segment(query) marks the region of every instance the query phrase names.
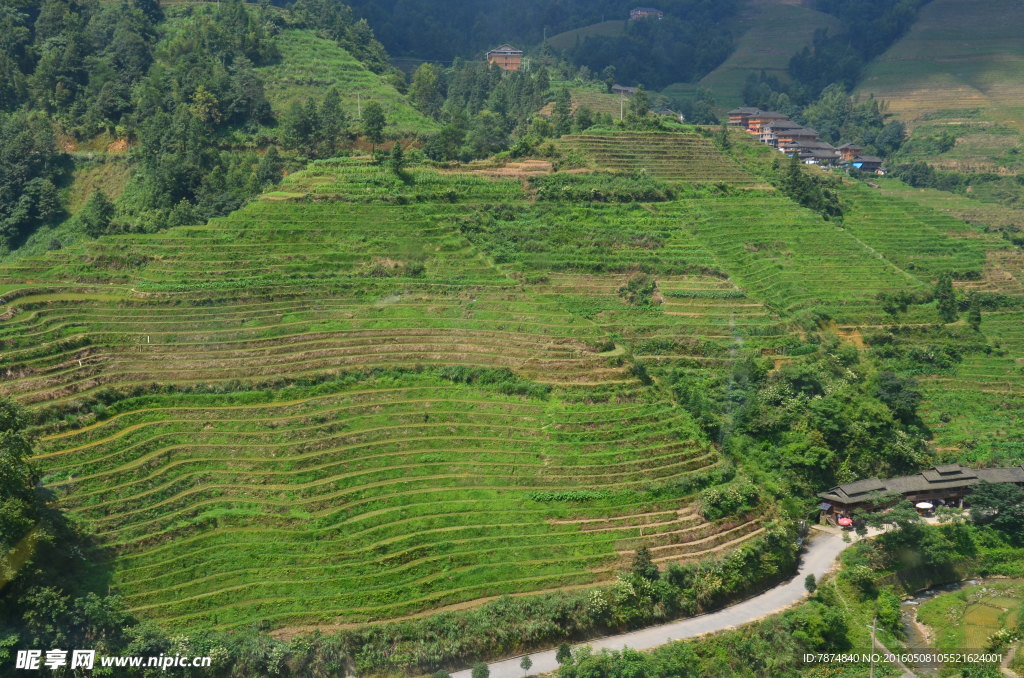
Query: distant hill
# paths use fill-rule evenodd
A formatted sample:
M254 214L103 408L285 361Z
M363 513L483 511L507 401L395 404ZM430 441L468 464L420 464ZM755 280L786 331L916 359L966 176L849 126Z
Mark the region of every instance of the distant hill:
M733 33L738 36L735 51L724 63L696 83L678 83L663 89L667 96L691 95L702 87L712 90L719 105L724 108L742 105L742 89L749 74L759 74L762 70L783 80L788 79L787 68L792 56L811 43L815 31L819 29L837 30L839 22L836 18L789 0L750 0L735 22Z
M627 22L623 20L604 21L587 26L563 32L548 38L548 43L556 49L561 50L572 49L578 41L582 41L591 36L607 36L612 37L621 35L625 28Z
M966 171L1020 171L1024 159L1012 150L1020 147L1024 130L1024 20L1024 4L1017 0L990 0L980 3L967 0L935 0L924 7L910 32L870 65L857 93L886 99L890 111L913 127L918 150L907 159L925 159L942 168ZM956 137L955 145L947 149L951 141L940 138L951 134Z

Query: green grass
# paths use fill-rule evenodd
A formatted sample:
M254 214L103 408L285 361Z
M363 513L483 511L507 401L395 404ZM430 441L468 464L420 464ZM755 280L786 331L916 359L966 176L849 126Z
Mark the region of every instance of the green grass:
M310 98L319 100L330 87L338 87L345 110L351 118L356 119L360 100L364 104L370 101L377 101L383 106L388 120L387 133L402 135L420 134L436 131L438 124L415 110L404 96L382 78L369 70L335 42L319 37L312 30L292 29L283 31L276 39L282 58L278 64L259 68L258 72L265 82L267 96L276 115L286 112L293 101L303 103Z
M918 19L907 35L869 66L857 92L864 95L871 94L887 101L889 111L915 128L915 137L922 137L937 131L954 131L958 137L957 144L950 150L937 155L927 153L909 154L906 160L924 160L943 168L965 171L1021 170L1019 156L1007 157L1006 152L1022 145L1024 130L1024 87L1019 76L1024 64L1024 47L1019 38L1020 28L1024 23L1024 8L1013 0L995 0L979 4L968 0L935 0L921 9Z

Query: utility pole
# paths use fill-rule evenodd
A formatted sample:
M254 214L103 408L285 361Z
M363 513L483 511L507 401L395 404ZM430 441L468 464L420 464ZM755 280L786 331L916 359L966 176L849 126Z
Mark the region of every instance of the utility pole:
M877 622L877 614L876 614L870 627L871 631L871 644L870 653L871 657L869 678L874 678L874 663L875 637Z

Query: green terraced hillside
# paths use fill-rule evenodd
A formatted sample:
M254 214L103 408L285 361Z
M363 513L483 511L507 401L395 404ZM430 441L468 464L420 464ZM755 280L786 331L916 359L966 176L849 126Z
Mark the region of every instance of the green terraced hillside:
M707 522L696 513L692 488L716 479L723 462L686 413L631 372L630 348L682 364L725 364L729 345L745 337L776 347L791 334L782 322L704 263L709 254L688 237L650 260L667 301L664 312L630 307L616 291L634 265L628 255L603 273L558 257L524 263L496 256L469 226L494 203L535 210L519 182L413 168L411 183L357 160L326 162L289 178L278 191L224 219L156 234L114 236L19 261L3 269L2 391L38 411L79 410L85 414L42 428L37 460L61 505L86 522L115 553L114 584L135 613L179 628L325 625L391 619L490 598L606 581L643 542L660 562L692 560L737 546L760 535L761 521L748 515ZM645 209L610 204L587 217L650 231ZM652 252L650 240L622 242L623 254Z
M576 151L591 159L600 167L620 171L644 170L654 177L663 180L702 183L722 182L739 186L758 186L760 182L741 168L737 163L720 153L709 139L696 134L634 132L630 133L592 133L562 137L559 141L560 148Z
M0 392L28 406L37 422L37 462L59 504L85 523L114 554L112 585L136 614L177 628L242 627L257 622L286 630L386 620L476 604L495 596L592 585L613 578L642 543L660 563L690 561L756 540L771 509L708 522L699 513L694 492L705 483L729 482L728 466L694 421L658 383L666 368L727 375L736 358L753 353L783 363L805 352L807 327L829 323L850 334L887 325L878 293L925 290L939 271L977 271L1001 244L949 217L855 184L842 188L848 223L827 222L775 191L674 184L678 198L657 203L587 203L542 198L519 180L411 166L405 178L362 159L336 159L289 176L274 192L223 219L157 233L107 236L0 266ZM925 412L941 447L959 446L965 426L952 409L956 393L980 407L1008 401L984 426L989 448L1016 454L1019 375L1018 312L988 313L982 327L997 349L967 356L956 370L928 374ZM598 136L609 159L646 146L662 146L678 177L751 185L755 178L697 134ZM646 299L631 302L622 291L642 273L653 280ZM934 308L922 305L903 318L908 325L934 323ZM927 244L938 256L920 260L914 252Z
M679 83L668 86L662 92L669 96L693 96L699 88L712 89L717 104L723 111L743 104L742 91L747 76L765 73L788 81L788 65L792 56L811 44L815 31L825 29L835 32L839 24L836 18L810 8L809 4L786 0L748 0L735 22L733 32L737 37L735 50L724 62L696 83Z

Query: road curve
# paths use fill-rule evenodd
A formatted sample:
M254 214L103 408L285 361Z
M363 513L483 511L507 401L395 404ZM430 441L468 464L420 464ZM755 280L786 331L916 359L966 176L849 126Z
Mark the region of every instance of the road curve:
M575 647L590 646L596 650L607 649L619 650L626 648L646 650L677 640L690 638L739 626L752 622L781 611L802 600L807 594L803 583L808 573L820 579L830 571L841 552L849 545L836 534L815 531L802 556L798 572L793 578L747 600L711 613L618 635L601 638L581 644ZM520 667L522 655L489 664L490 678L522 678L525 672ZM554 649L529 655L533 663L530 674L541 674L558 669ZM471 669L466 669L452 674L453 678L471 678Z

